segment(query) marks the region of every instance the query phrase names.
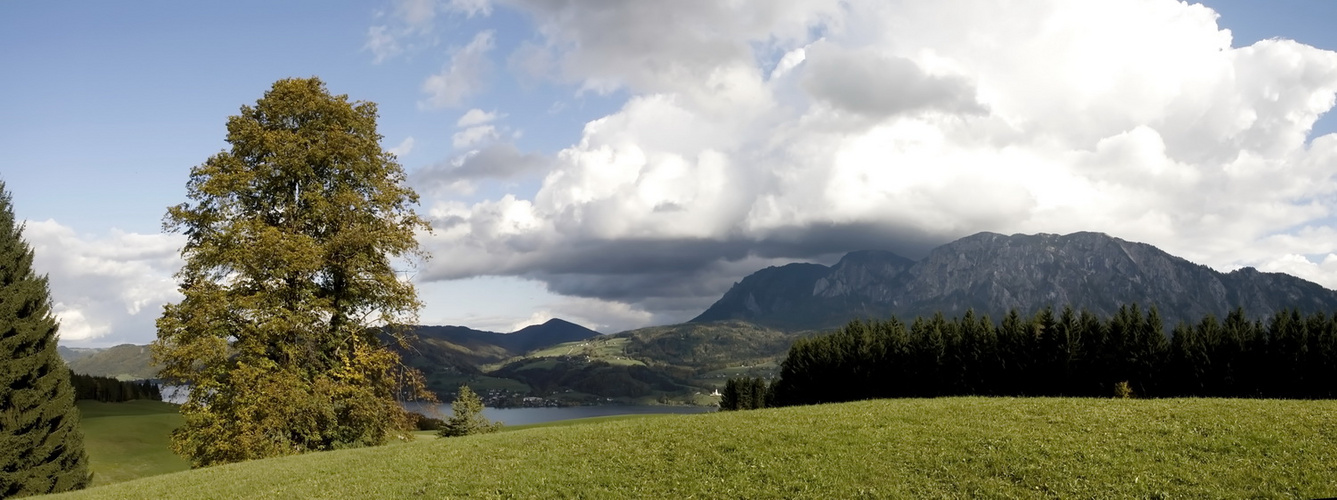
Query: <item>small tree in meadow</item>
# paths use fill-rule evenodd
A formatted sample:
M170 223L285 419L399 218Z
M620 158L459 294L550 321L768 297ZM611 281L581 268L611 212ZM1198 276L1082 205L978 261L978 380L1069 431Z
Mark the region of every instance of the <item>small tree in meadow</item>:
M460 385L458 395L451 405L453 414L441 427L439 433L440 437L453 437L494 432L501 428L501 422L494 423L490 421L482 414L483 404L479 396L466 385Z
M1137 396L1128 381L1120 381L1114 386L1115 398L1118 399L1131 399Z

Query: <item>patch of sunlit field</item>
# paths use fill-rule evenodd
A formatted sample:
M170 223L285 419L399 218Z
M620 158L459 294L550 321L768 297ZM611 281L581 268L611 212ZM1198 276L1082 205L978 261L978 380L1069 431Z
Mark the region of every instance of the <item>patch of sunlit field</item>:
M184 423L176 405L157 401L138 400L118 403L107 403L81 399L78 403L81 415L80 426L84 436L85 449L88 454L94 485L102 485L173 472L187 470L189 463L169 450L170 431Z

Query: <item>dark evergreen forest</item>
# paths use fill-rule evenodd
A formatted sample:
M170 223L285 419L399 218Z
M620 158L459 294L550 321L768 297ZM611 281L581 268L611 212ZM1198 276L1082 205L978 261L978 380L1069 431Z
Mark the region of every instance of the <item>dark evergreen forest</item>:
M122 402L132 400L143 399L161 401L162 397L159 387L151 381L146 380L134 381L121 381L111 377L78 374L71 372L71 380L77 400L95 400L103 402Z
M1194 325L1178 324L1167 337L1158 311L1131 305L1106 318L1067 308L1056 314L1049 307L1027 318L1012 310L1000 323L969 311L960 318L918 317L910 325L894 317L883 321L854 321L831 334L796 340L782 365L780 377L768 385L757 379L733 379L725 386L723 409L814 404L879 398L984 395L999 396L1337 398L1337 315L1314 313L1306 316L1295 310L1281 311L1265 321L1250 319L1238 308L1222 321L1209 315Z

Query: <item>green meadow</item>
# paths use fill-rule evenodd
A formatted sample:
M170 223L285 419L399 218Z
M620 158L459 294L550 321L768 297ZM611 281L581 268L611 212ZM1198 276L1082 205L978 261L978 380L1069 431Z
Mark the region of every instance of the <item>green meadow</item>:
M119 403L108 403L82 399L78 404L81 415L81 427L85 436L85 444L94 476L93 486L101 485L189 469L189 463L169 450L168 440L170 431L183 423L175 405L156 401L138 400Z
M161 475L66 494L70 498L445 498L453 497L522 498L1126 498L1212 497L1315 498L1337 494L1337 401L1194 399L1132 400L1043 398L963 398L879 400L853 403L692 415L655 416L536 427L462 438L420 440L403 444L271 459Z

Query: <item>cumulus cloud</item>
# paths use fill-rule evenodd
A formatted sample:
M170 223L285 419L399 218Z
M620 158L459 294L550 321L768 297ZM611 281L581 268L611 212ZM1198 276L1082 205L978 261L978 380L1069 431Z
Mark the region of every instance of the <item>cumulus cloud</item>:
M413 173L410 178L414 185L430 192L472 192L477 182L488 179L505 180L540 171L551 163L549 159L533 153L523 153L510 143L492 143L478 149L472 150L449 161L427 167ZM491 126L470 128L466 132L483 128L487 137L482 138L468 137L462 139L458 133L454 139L456 147L472 145L477 141L496 138L496 132Z
M500 135L496 127L492 125L479 125L467 128L452 135L452 146L457 150L466 149L482 143L494 141L498 139Z
M1147 243L1222 270L1244 265L1289 270L1329 286L1337 285L1337 234L1331 223L1337 204L1337 134L1306 140L1316 118L1332 109L1337 91L1337 54L1279 38L1235 48L1209 8L1167 0L1064 1L1003 5L975 0L899 3L873 1L617 2L595 8L580 2L515 0L506 4L530 14L542 37L510 54L512 67L588 92L626 91L627 99L618 111L585 124L580 140L547 159L539 188L468 204L443 196L427 202L437 230L425 243L437 255L425 273L426 280L500 274L541 280L555 293L620 304L658 319L685 320L705 307L737 279L761 266L797 260L831 261L844 251L880 247L918 258L927 248L978 231L1063 233L1089 229ZM492 158L480 152L422 174L423 182L449 183L480 177L514 175L516 152L496 144Z
M123 343L147 343L156 337L155 322L164 304L181 299L172 276L182 263L178 253L185 240L181 235L127 233L115 230L106 235L82 235L54 220L27 222L24 235L34 251L36 271L48 275L55 314L61 322L60 334L63 345L108 346Z
M1256 268L1265 272L1279 272L1289 274L1315 282L1328 288L1337 288L1337 254L1329 253L1320 258L1311 260L1305 256L1297 254L1290 254L1282 255L1260 264Z
M709 97L689 82L715 76L715 72L735 66L755 66L753 44L774 45L806 40L811 28L833 21L842 11L839 2L822 0L717 2L708 0L687 0L675 2L610 2L595 6L583 3L546 0L516 0L509 3L531 15L546 44L523 47L521 60L530 68L557 71L550 77L578 81L586 89L603 93L627 86L638 92L690 92L699 97Z
M490 112L475 108L469 110L458 119L456 125L458 127L471 127L486 124L495 121L504 116L494 111Z
M491 123L503 116L496 112L485 112L476 108L468 111L458 119L456 125L462 129L452 135L452 146L457 150L467 150L483 144L494 142L501 138L502 130ZM471 154L477 154L476 150Z
M422 84L422 91L429 96L422 104L426 107L437 108L458 106L467 97L477 92L484 83L484 77L492 66L486 54L494 48L493 31L484 31L479 33L465 46L454 51L449 64L441 72L431 76Z
M903 57L886 56L870 50L847 50L830 43L820 42L804 50L807 70L802 85L813 97L845 111L877 118L884 118L898 113L927 110L955 113L980 113L984 110L974 99L974 86L966 79L955 75L929 75L915 62ZM785 67L788 61L782 60L778 69Z
M458 130L451 137L452 147L459 153L450 159L418 170L411 175L411 182L422 191L447 196L458 193L473 193L481 181L494 180L508 181L541 171L552 163L551 159L534 153L523 153L511 142L502 142L505 137L516 138L520 134L497 122L506 114L474 108L464 113L456 122Z

